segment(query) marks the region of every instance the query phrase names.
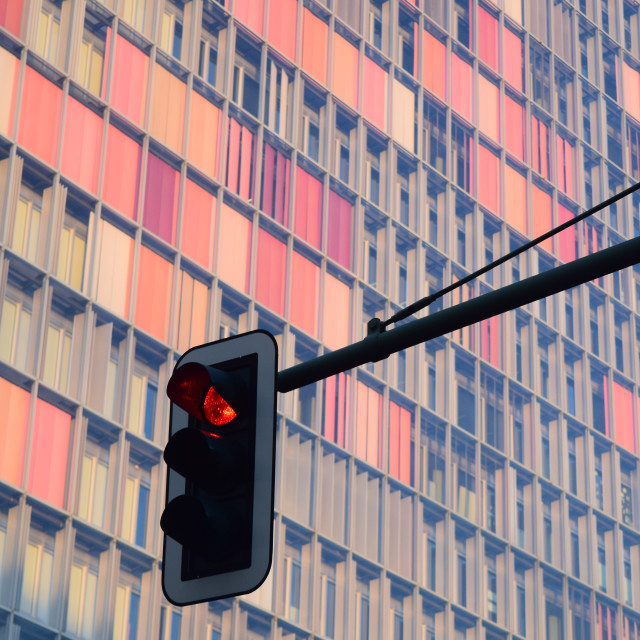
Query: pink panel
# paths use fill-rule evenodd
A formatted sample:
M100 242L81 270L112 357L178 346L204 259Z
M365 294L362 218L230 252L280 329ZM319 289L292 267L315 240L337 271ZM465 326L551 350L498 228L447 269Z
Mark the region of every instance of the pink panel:
M278 152L277 156L276 191L275 205L276 213L275 219L285 226L288 225L289 189L290 167L290 159Z
M354 450L355 456L362 459L366 459L367 451L367 436L369 420L368 419L368 388L363 382L357 381L357 394L356 421L354 437Z
M22 486L22 481L28 421L30 396L29 392L11 383L4 378L0 378L0 405L3 410L3 419L0 423L0 478L6 482L18 486Z
M364 116L379 128L386 131L387 127L387 72L379 66L371 59L365 56L364 61L363 81L364 85L362 111Z
M499 158L488 148L481 144L478 147L478 198L480 203L495 213L499 213Z
M500 320L500 316L495 316L485 321L481 322L481 357L489 362L496 367L501 367L500 349L501 345Z
M324 284L323 329L323 340L327 347L334 350L347 345L349 341L349 319L351 315L350 300L350 289L348 285L329 273L325 273Z
M624 107L633 117L640 121L640 74L625 62L623 62L623 75Z
M268 21L268 42L292 60L294 59L295 55L297 16L297 8L298 4L297 0L278 0L278 11L270 10Z
M350 394L350 376L346 374L342 373L335 376L331 376L325 380L324 401L324 406L323 435L340 446L345 447L347 443L347 435L348 428L345 421L350 414L350 404L349 400Z
M186 84L162 66L156 62L154 66L154 76L152 85L151 108L151 113L149 129L150 134L178 153L182 153L183 143L183 134L185 114Z
M16 36L20 37L20 31L23 7L23 3L15 0L0 0L0 26L5 28Z
M226 186L237 192L238 188L238 182L240 155L240 139L242 126L234 118L229 118L228 125L228 140L227 163Z
M524 128L523 124L524 118L524 111L522 106L507 95L505 95L505 145L506 149L520 160L524 160Z
M408 485L411 481L411 450L410 433L411 419L410 412L393 402L390 402L389 421L389 473L396 478Z
M257 301L263 304L282 316L284 315L286 245L262 229L258 229L258 238L255 295Z
M478 22L478 55L483 61L496 70L498 70L498 20L481 6L478 6L477 12Z
M243 126L242 128L240 158L240 170L238 194L246 200L251 200L251 174L253 163L253 147L254 135L249 129Z
M327 64L328 25L305 7L303 13L302 64L303 69L322 84L326 86Z
M371 464L381 467L382 453L381 449L382 431L381 416L382 418L382 395L370 388L367 388L368 399L367 404L368 427L367 440L367 451L366 460Z
M114 107L138 125L142 125L146 103L147 82L149 59L140 49L121 36L117 34L114 65L112 75L111 102Z
M337 438L336 427L336 400L337 390L336 386L337 378L335 375L325 379L324 406L323 435L332 442L335 442Z
M318 338L319 275L320 271L319 267L295 251L292 253L291 274L290 317L291 322L313 336Z
M446 56L446 49L445 45L428 31L424 29L423 34L423 62L422 67L423 83L426 88L445 101Z
M263 35L264 0L234 0L234 5L233 7L236 18L245 24L258 34Z
M552 229L552 207L551 196L546 192L540 189L534 184L532 187L532 211L533 237L535 238ZM550 238L538 245L550 253L552 252L552 239Z
M322 183L298 166L296 166L296 192L294 229L295 233L318 249L320 248L322 229L322 210L323 206L322 189Z
M571 226L558 234L559 258L564 262L570 262L576 259L576 226ZM573 218L575 216L570 211L560 204L558 204L558 220L559 224L563 224Z
M327 238L327 252L328 256L336 261L347 269L351 269L351 229L352 207L351 203L343 198L333 191L329 190L328 223L328 228L330 231Z
M465 61L456 54L452 52L451 61L451 105L455 109L470 122L473 121L473 71L471 65Z
M333 54L332 77L332 87L335 95L354 108L358 107L357 97L359 84L358 71L358 49L336 32L333 32Z
M221 214L218 248L218 275L227 283L244 293L248 293L249 283L249 266L252 222L223 202Z
M142 150L138 143L114 127L109 124L107 138L107 147L103 185L103 199L110 206L132 219L136 220L137 212Z
M635 431L633 417L633 398L631 390L613 380L613 419L615 440L617 444L634 453L636 452L636 444Z
M184 253L204 267L210 269L215 223L215 213L216 197L187 178L185 182L185 196L181 230L182 234L181 241L181 249Z
M50 165L56 165L60 131L60 121L62 106L62 92L60 88L41 75L30 66L26 66L24 75L18 135L18 142L29 151Z
M274 189L274 182L273 178L275 169L275 165L276 151L272 146L265 142L264 147L263 172L262 208L267 215L274 217L273 195Z
M139 327L162 341L166 341L168 336L169 310L173 265L162 257L146 247L141 245L138 266L138 279L137 294L134 323Z
M505 168L505 220L524 235L527 235L526 194L526 181L523 175L508 165Z
M507 28L503 27L503 71L505 80L521 92L523 89L523 81L522 83L523 71L522 42L519 37Z
M69 452L71 425L71 416L54 406L38 398L36 402L36 408L32 439L30 449L30 459L27 491L61 509L65 507L65 490Z
M67 102L63 140L61 171L73 180L94 194L97 193L98 173L101 155L103 122L102 118L69 95Z
M500 119L499 96L499 90L497 86L488 80L482 75L478 75L479 109L479 128L488 136L497 141L501 140L499 127Z
M143 225L152 232L171 244L175 244L175 238L179 182L179 175L178 171L150 152L148 156L143 219Z

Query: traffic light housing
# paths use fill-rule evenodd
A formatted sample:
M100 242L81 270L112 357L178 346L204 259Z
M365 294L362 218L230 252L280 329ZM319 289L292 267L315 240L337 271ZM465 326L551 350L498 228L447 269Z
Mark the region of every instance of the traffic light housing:
M168 467L166 507L160 520L164 535L162 586L167 599L178 606L246 593L256 589L265 579L271 566L273 525L273 504L277 345L272 335L263 331L254 331L190 349L178 361L167 387L167 392L171 401L170 436L164 455Z

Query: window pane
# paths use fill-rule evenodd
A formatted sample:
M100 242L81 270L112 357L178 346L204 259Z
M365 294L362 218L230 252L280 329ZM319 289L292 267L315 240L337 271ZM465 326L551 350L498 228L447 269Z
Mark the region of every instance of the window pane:
M265 141L263 159L263 178L261 208L268 215L284 226L288 226L290 159Z

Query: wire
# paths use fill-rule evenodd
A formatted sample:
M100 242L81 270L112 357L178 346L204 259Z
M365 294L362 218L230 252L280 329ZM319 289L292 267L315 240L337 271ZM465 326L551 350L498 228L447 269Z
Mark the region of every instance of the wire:
M509 253L437 292L419 300L399 311L387 320L380 323L380 331L388 326L398 322L414 314L450 292L518 255L571 226L638 190L640 186L640 182L633 185L577 216L513 250Z

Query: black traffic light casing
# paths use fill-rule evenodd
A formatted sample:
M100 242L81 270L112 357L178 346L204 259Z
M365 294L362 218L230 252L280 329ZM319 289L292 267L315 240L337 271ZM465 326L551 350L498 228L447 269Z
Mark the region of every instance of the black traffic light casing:
M162 586L167 599L178 606L251 592L262 583L270 570L272 554L277 345L272 335L263 331L254 331L190 349L178 361L166 390L171 400L170 437L164 455L168 467L166 507L161 519L164 535Z

